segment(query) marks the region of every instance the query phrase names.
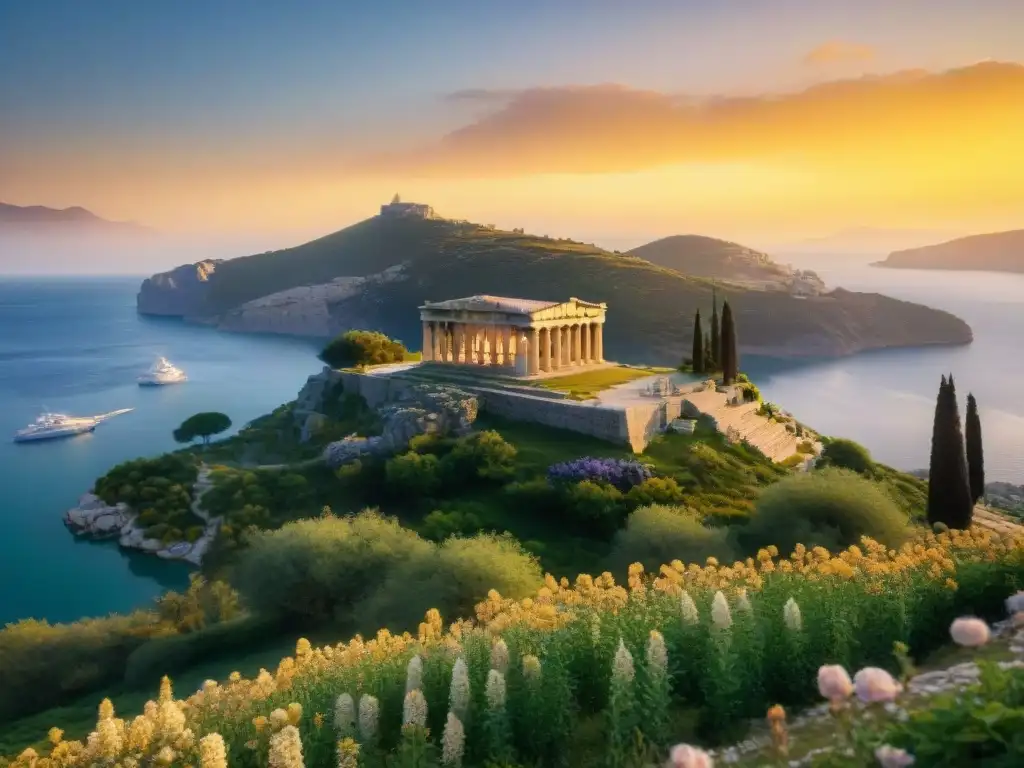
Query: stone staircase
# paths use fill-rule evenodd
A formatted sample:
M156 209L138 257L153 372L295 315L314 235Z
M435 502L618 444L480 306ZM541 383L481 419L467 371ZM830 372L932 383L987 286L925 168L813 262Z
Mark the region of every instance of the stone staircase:
M702 413L714 418L720 432L725 433L731 428L735 429L740 436L775 462L782 462L797 452L797 448L802 439L797 437L786 429L786 425L757 414L760 403L748 403L736 406L727 406L727 395L713 390L705 390L692 393L685 398Z

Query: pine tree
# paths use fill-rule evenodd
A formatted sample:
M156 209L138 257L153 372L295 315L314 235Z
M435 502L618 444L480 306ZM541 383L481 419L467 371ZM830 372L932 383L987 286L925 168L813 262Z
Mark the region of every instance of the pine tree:
M698 309L695 316L692 349L692 369L694 373L703 373L705 360L704 337L699 309Z
M967 399L967 410L965 420L965 443L971 493L972 500L976 503L984 496L985 479L984 470L984 458L981 425L976 401L973 395L969 393Z
M731 307L726 300L723 304L721 324L721 367L723 375L723 383L727 385L734 383L738 372L738 360L736 331Z
M973 513L973 509L965 448L955 391L955 384L951 376L942 379L936 404L929 475L927 511L927 518L930 523L941 522L951 528L963 529L969 527Z
M717 304L717 293L713 286L713 301L710 332L710 351L713 364L710 370L720 370L722 359L720 329L720 323Z

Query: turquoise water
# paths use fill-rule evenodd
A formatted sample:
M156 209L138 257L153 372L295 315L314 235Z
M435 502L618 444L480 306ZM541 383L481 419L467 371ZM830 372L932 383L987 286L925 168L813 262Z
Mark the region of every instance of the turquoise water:
M142 455L156 455L175 446L170 431L194 411L219 410L229 414L237 426L293 398L307 377L319 368L312 342L226 334L173 321L139 318L133 306L139 279L0 281L0 512L4 526L0 547L0 622L31 616L57 621L128 610L146 603L165 589L186 584L186 567L120 551L116 545L76 541L63 527L60 516L97 477L118 462ZM953 371L962 400L971 389L978 398L982 416L989 479L1024 481L1024 276L863 269L819 270L828 282L857 290L875 290L956 312L973 326L977 340L968 347L883 351L836 360L796 364L745 357L742 363L768 397L824 433L850 437L868 446L878 459L907 470L927 465L934 397L941 374ZM8 443L10 434L33 419L42 407L86 416L132 406L136 410L99 426L94 434L29 445ZM162 354L188 371L190 382L173 388L138 388L134 378Z
M849 437L867 446L877 459L902 469L927 468L935 400L941 374L953 372L963 417L969 390L977 397L983 428L987 479L1024 483L1024 275L879 269L865 266L818 270L826 283L860 291L874 291L953 312L971 324L976 341L964 347L880 351L800 366L747 358L740 365L755 379L766 398L793 412L799 419L826 434Z
M141 606L166 589L187 584L187 567L120 550L115 544L78 541L63 527L61 516L91 484L95 478L120 461L144 455L156 455L176 446L170 433L184 418L198 411L215 410L227 413L237 427L293 398L308 375L318 369L315 346L305 341L226 334L169 320L139 318L134 311L139 278L0 280L0 519L4 528L0 544L0 623L32 616L58 622ZM9 442L14 431L32 421L42 408L78 415L92 415L123 408L136 410L99 425L94 433L66 439L26 444ZM178 387L138 388L134 378L151 365L157 355L164 355L187 372L191 381Z

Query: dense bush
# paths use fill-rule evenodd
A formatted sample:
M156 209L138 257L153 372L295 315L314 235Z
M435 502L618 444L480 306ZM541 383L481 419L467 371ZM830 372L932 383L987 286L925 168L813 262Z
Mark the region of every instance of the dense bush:
M907 517L878 485L847 470L830 468L818 472L793 475L765 489L757 503L749 524L737 531L738 540L747 552L754 553L758 548L775 545L788 553L798 542L811 546L822 546L834 550L857 543L862 536L869 536L889 546L897 546L908 536Z
M240 554L233 576L233 582L249 607L265 616L289 615L304 619L323 621L348 617L354 604L369 594L396 565L418 553L429 554L433 546L410 530L401 527L398 522L368 511L350 518L328 516L289 523L278 530L261 532L250 538L249 547Z
M851 440L839 438L831 440L824 448L817 464L822 467L831 466L849 470L861 474L867 473L872 468L874 463L868 450L863 446Z
M649 466L636 461L621 459L583 457L571 461L555 464L548 468L547 477L553 483L576 483L583 481L608 484L625 494L631 488L653 477L653 471Z
M542 574L536 558L526 552L514 538L481 534L468 538L449 538L440 545L423 549L394 568L381 582L378 589L356 610L361 630L371 633L381 626L397 631L414 629L429 608L436 608L444 616L470 616L476 603L485 598L491 589L509 597L522 598L534 593L542 581Z
M314 489L304 475L295 471L270 469L243 470L227 468L220 468L211 473L212 486L203 496L203 507L210 515L223 517L224 523L221 533L233 543L251 526L262 529L319 509Z
M145 527L148 536L160 538L169 534L171 540L183 538L185 529L203 522L191 513L193 486L198 474L198 462L192 455L176 453L149 459L138 459L118 464L95 482L95 493L108 504L125 503L139 514L139 524ZM163 526L158 530L152 530L158 525Z
M474 534L480 530L482 526L481 518L472 511L461 509L442 510L438 509L431 512L425 517L420 527L420 533L425 538L437 542L442 542L453 536L462 536Z
M400 343L379 332L360 330L352 330L344 333L330 341L319 354L320 359L332 368L340 368L381 364L403 361L408 353L407 349Z
M440 461L436 455L418 453L410 451L390 459L386 462L386 476L390 492L402 495L407 494L432 496L441 486Z
M447 484L455 485L464 484L469 480L505 481L512 477L515 470L516 448L505 440L499 433L493 430L485 430L470 434L457 440L452 448L443 458L443 473Z
M584 480L565 487L564 494L566 510L569 517L581 528L592 535L603 537L611 535L621 524L626 514L624 496L620 490L614 486L589 480Z
M651 477L638 485L631 487L626 495L626 502L632 507L655 504L677 505L682 503L685 498L685 493L674 478Z
M631 564L639 562L650 570L655 570L662 564L677 560L687 563L702 563L709 557L714 557L724 562L732 562L732 551L727 539L727 531L705 527L692 511L685 508L656 504L640 507L630 514L625 528L619 531L615 536L610 557L611 566L619 573L623 573Z

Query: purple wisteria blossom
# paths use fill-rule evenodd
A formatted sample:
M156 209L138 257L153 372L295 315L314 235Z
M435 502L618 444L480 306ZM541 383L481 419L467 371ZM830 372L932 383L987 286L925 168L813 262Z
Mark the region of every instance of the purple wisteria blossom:
M624 492L652 477L653 473L650 467L639 462L622 459L584 457L570 461L551 465L547 473L548 480L554 484L578 482L585 480L607 483Z

